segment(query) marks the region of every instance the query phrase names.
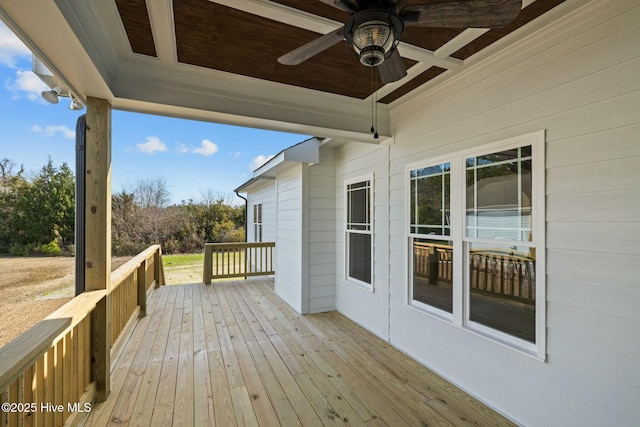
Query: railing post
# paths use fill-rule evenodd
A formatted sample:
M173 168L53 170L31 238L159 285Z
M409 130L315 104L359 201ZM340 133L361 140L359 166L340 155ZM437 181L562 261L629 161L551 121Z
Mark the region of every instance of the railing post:
M96 396L99 402L105 400L110 392L110 357L111 299L109 293L111 285L111 106L108 100L88 97L86 122L87 126L86 141L85 229L86 233L85 258L85 291L107 289L107 295L100 300L92 314L91 323L91 348L89 352L91 356L93 377L96 381Z
M157 249L154 253L154 272L155 288L159 288L160 284L161 284L160 277L161 259L159 249ZM146 261L145 259L145 263L146 265Z
M212 260L213 248L209 245L205 244L204 251L205 255L204 256L204 263L203 280L204 284L208 285L211 284L212 276Z
M430 245L428 251L429 249L428 260L428 264L429 284L434 285L438 285L439 271L438 254L434 245Z
M139 318L145 317L147 308L147 268L147 261L145 258L137 270L137 293L138 305L140 309L139 314Z

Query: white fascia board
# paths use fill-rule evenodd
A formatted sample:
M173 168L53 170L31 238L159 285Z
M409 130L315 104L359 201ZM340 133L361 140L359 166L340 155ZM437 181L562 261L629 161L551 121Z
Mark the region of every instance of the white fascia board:
M259 168L254 173L254 178L275 178L276 174L281 171L287 169L293 165L301 163L314 164L319 162L319 147L322 141L321 139L314 137L283 150L274 157Z
M243 126L269 129L311 135L320 135L363 142L378 143L369 132L371 125L371 108L368 102L343 96L271 82L267 82L254 78L182 64L158 69L156 59L140 58L135 62L123 62L113 80L114 108ZM390 116L386 105L380 104L378 108L378 130L381 141L390 137Z

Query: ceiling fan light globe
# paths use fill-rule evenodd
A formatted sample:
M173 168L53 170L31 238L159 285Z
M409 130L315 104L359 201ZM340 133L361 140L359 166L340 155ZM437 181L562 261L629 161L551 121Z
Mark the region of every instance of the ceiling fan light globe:
M371 67L375 67L379 65L384 61L385 57L385 53L383 49L375 46L371 46L359 52L358 57L361 63L366 66Z
M394 39L393 32L388 23L381 21L369 21L371 22L366 22L356 28L353 33L353 43L355 48L361 50L373 46L381 47L385 52L392 46Z

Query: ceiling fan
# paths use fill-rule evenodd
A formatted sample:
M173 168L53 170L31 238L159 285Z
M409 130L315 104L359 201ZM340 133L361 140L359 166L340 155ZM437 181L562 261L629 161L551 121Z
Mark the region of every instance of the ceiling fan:
M324 3L351 13L351 16L344 26L312 41L278 58L279 63L286 65L297 65L318 54L339 42L346 39L348 45L357 55L361 63L370 67L378 67L382 82L386 84L402 79L406 74L406 69L397 48L405 27L412 26L444 28L498 28L506 26L514 20L521 10L523 0L463 0L417 4L401 0L319 0Z

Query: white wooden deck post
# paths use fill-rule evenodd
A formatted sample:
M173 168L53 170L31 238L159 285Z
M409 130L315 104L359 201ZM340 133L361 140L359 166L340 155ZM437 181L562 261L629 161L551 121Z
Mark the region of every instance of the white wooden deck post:
M89 97L87 102L86 167L86 186L85 190L86 202L85 287L87 291L110 288L111 284L111 106L108 100ZM111 303L110 296L108 295L97 304L91 319L91 348L87 350L87 354L91 354L92 368L92 377L97 383L96 397L100 401L105 400L110 391L110 323Z

